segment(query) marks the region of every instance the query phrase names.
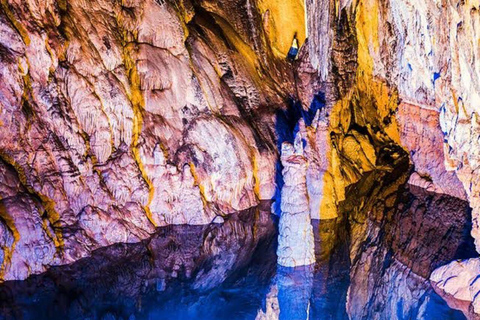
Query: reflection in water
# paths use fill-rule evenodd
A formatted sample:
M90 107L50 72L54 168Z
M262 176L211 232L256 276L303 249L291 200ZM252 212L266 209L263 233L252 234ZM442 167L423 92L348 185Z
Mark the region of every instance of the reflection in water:
M437 266L455 259L467 257L475 253L472 239L470 235L470 211L467 202L442 194L436 194L408 184L398 195L396 205L386 197L384 202L378 202L369 217L362 222L358 215L356 220L350 219L350 228L358 232L351 232L351 242L356 244L357 250L351 250L350 284L348 290L347 314L353 319L465 319L462 313L449 308L433 290L429 282L425 280Z
M276 228L270 212L255 208L237 214L225 219L225 223L207 226L171 226L162 228L149 240L136 244L120 244L98 250L89 257L67 266L53 268L43 275L33 276L25 281L8 282L0 287L0 319L40 320L45 319L225 319L243 319L254 318L267 293L270 280L275 275L276 261Z
M279 319L283 320L292 319L307 319L310 312L310 302L313 286L313 266L303 266L295 268L290 268L279 266L277 270L276 281L278 289L278 297L280 313L279 314Z
M285 320L324 319L347 320L346 305L347 290L350 282L349 276L348 237L345 224L340 222L336 219L330 220L312 220L315 237L315 255L316 261L314 265L291 268L277 266L277 272L272 281L267 299L267 308L259 311L256 320L263 320L278 319Z
M0 288L0 319L20 319L24 320L61 319L141 320L146 319L226 319L288 320L305 319L339 320L354 319L465 319L461 313L451 309L433 291L423 275L445 259L450 259L460 253L465 254L465 231L454 227L463 225L459 221L439 227L433 228L439 213L452 214L449 210L417 210L415 203L427 203L428 199L414 200L431 195L408 195L408 199L403 202L406 207L396 214L397 220L382 226L367 221L367 236L360 251L352 251L350 225L341 219L312 222L315 236L315 265L297 268L280 267L276 263L276 221L267 209L255 208L226 218L224 224L205 226L173 226L162 228L151 238L139 244L120 244L98 250L89 257L67 266L53 268L43 275L33 276L25 281L6 282ZM430 237L441 240L433 245L428 245ZM434 203L444 203L445 199L433 197ZM458 203L451 202L451 210L458 210ZM468 214L463 218L457 212L456 219L469 220Z
M314 270L313 265L296 267L295 268L278 265L276 275L272 280L269 292L266 297L266 305L264 309L259 310L255 320L283 319L284 320L295 319L308 319L311 307L310 303L313 287L313 278Z

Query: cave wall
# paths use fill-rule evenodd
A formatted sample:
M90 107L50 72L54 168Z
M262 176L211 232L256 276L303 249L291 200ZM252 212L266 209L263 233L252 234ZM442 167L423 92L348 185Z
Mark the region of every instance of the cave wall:
M97 248L119 242L136 242L152 234L156 227L172 224L208 224L216 217L257 205L260 200L269 200L279 193L279 111L291 110L293 104L316 115L301 118L296 129L305 143L303 150L308 167L305 173L311 218L335 219L344 214L364 219L375 202L367 201L349 209L349 187L362 185L359 198L395 202L395 192L405 183L470 202L472 208L473 236L478 239L479 184L477 180L479 123L477 114L478 92L478 5L470 1L397 1L363 0L279 1L225 0L127 1L101 0L93 2L78 0L63 1L3 0L0 9L0 173L0 239L2 266L0 279L21 279L54 265L74 262ZM295 31L303 45L298 60L291 64L284 59ZM354 226L353 253L367 237L367 223Z
M339 203L345 200L345 189L366 177L365 173L394 169L396 160L406 156L413 170L407 177L408 184L415 185L440 194L445 194L464 200L468 199L473 211L473 237L477 239L476 171L475 159L478 148L478 138L476 126L476 92L472 85L478 80L477 60L476 25L478 17L478 5L470 1L435 1L418 4L410 1L331 1L307 2L307 25L313 28L299 70L301 91L323 91L327 99L326 108L320 113L319 122L315 124L316 136L311 143L317 147L311 162L320 163L318 171L322 182L320 218L331 218L338 215Z
M453 308L462 310L469 319L477 319L480 312L478 294L478 258L441 266L453 260L478 256L478 177L476 161L478 149L477 90L473 88L478 80L478 3L470 1L437 1L425 2L360 0L330 3L330 35L321 28L316 29L318 38L309 38L309 50L307 60L324 83L317 86L334 97L319 123L323 130L314 143L328 153L319 169L324 183L319 194L322 202L319 217L326 219L348 217L350 233L350 256L352 267L347 307L349 316L356 319L386 318L422 318L435 310L429 310L429 303L439 297L432 293L428 280L431 275L436 290ZM327 3L321 1L310 6L309 25L318 24L319 8ZM400 301L396 294L404 298L401 305L389 305L389 301ZM425 304L421 313L410 302ZM415 218L409 218L404 209L415 213ZM319 46L329 44L328 52ZM401 225L387 227L397 220ZM402 195L403 190L410 190L408 196ZM477 248L475 253L472 243L474 238ZM319 66L318 61L329 61Z
M463 185L473 210L473 226L472 235L478 239L477 215L478 207L476 203L478 195L476 174L478 146L478 125L476 115L478 91L475 84L479 78L477 58L478 48L477 38L479 13L478 3L470 1L429 1L419 4L413 1L354 1L349 8L355 17L358 46L358 62L362 73L366 76L382 83L398 94L400 106L395 108L396 118L399 123L400 143L410 154L418 176L438 187L438 191L461 198L466 198L459 189L459 180ZM443 143L444 151L439 150L439 127L443 133ZM444 165L440 165L437 159L442 153L445 158ZM415 124L416 133L412 134L412 122ZM426 117L434 118L428 122ZM434 135L427 131L435 131Z
M286 99L293 90L293 76L285 61L272 51L271 42L278 41L264 26L275 22L276 17L264 17L266 2L261 5L250 1L19 1L2 1L0 13L1 42L0 133L0 189L2 266L1 279L22 279L49 266L71 262L89 254L92 249L118 242L135 242L143 239L157 227L169 224L209 224L215 216L252 207L262 199L271 199L275 192L275 166L278 155L275 143L275 110L284 107ZM284 24L286 37L304 27L304 20L297 26Z

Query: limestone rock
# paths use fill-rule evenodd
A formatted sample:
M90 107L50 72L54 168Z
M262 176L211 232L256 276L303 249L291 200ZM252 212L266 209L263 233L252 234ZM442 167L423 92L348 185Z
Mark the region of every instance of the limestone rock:
M215 275L220 274L228 281L236 279L238 270L251 270L259 277L273 277L276 268L274 243L276 235L276 228L269 212L258 207L232 215L223 225L210 226L172 225L159 228L153 235L141 242L125 244L116 244L95 250L90 256L68 265L52 268L46 273L30 278L25 281L9 281L2 284L0 304L1 315L7 317L18 315L18 310L22 310L22 315L32 317L36 319L57 317L74 318L99 318L112 317L128 319L155 318L164 307L158 303L171 305L173 310L169 314L174 318L181 318L183 310L179 310L177 301L185 301L185 291L177 286L180 280L188 291L193 291L208 295L215 291L220 292ZM259 271L252 267L255 263L255 252L264 258L265 263ZM201 306L201 317L211 319L218 318L219 313L215 314ZM160 298L153 301L147 299L152 293ZM141 308L135 304L140 300L144 301ZM58 301L69 301L63 305L59 308ZM196 302L192 300L190 306L196 309ZM124 314L119 314L118 310L124 310ZM39 310L39 300L43 306ZM254 306L252 312L256 311Z
M212 223L217 224L223 224L224 222L224 218L221 216L217 216L213 219Z
M480 302L477 297L480 290L480 286L478 283L478 271L480 267L480 259L476 258L460 261L454 261L446 265L436 269L430 276L430 280L434 286L435 290L453 307L463 311L466 316L470 319L479 319L480 309Z
M160 3L156 1L58 1L8 0L1 3L0 21L0 198L10 204L15 197L22 200L8 208L9 224L2 224L2 256L10 255L12 259L2 259L4 272L0 278L20 278L43 271L50 266L73 262L90 254L92 250L118 242L136 242L151 235L157 227L169 224L209 224L217 213L227 214L257 205L260 200L270 200L276 192L275 169L278 153L275 147L274 117L276 109L284 106L288 93L293 91L294 79L287 62L269 47L270 40L284 42L274 38L277 30L262 23L265 8L255 3L235 1L185 1ZM18 237L45 249L44 259L34 260L31 254L19 255L22 239L14 250L11 236L18 230ZM45 234L43 211L36 213L35 228L31 235L23 234L33 227L24 220L28 213L35 212L33 207L46 208L53 240ZM276 14L269 21L283 19ZM301 20L295 28L305 26ZM289 34L296 32L292 25Z
M439 194L447 194L460 199L466 199L467 197L463 187L455 172L447 171L445 164L445 160L443 134L441 130L439 116L436 110L425 108L425 106L421 106L405 103L401 103L398 110L397 117L400 129L400 136L402 144L409 151L411 160L414 166L415 173L410 176L409 183Z
M311 222L306 183L306 177L307 163L305 157L300 154L296 154L293 146L288 143L283 143L282 148L281 160L282 158L284 185L282 188L281 201L281 212L279 226L279 236L277 253L278 257L278 264L287 267L293 267L309 265L315 263L313 228Z
M56 236L48 221L43 215L43 208L37 203L26 195L19 195L1 200L0 206L2 213L2 217L8 219L7 225L2 223L2 241L7 249L3 251L2 275L5 280L24 279L28 277L31 273L37 273L44 272L47 266L53 264L58 256L54 240Z

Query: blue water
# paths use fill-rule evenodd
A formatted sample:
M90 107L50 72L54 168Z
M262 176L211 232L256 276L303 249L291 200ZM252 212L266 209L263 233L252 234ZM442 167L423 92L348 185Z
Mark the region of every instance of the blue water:
M0 286L0 319L42 320L47 319L100 319L105 320L122 319L126 320L155 319L308 319L348 319L347 294L353 275L348 252L347 238L334 222L325 227L316 221L315 226L317 263L313 266L298 268L285 268L276 265L276 219L268 212L256 208L235 215L227 219L223 225L200 226L173 226L160 229L154 237L141 243L133 244L120 244L98 250L89 257L68 266L56 267L44 274L30 277L27 281L8 282ZM377 292L385 292L385 300L390 301L377 311L379 315L393 314L393 319L465 319L461 313L453 310L423 282L418 284L417 291L422 289L419 300L405 302L401 293L378 280ZM405 280L414 285L417 277ZM381 279L384 274L370 274Z

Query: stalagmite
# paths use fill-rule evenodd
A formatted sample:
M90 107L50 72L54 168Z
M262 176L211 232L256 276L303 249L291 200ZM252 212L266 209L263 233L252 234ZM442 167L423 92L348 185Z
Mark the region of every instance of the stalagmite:
M313 229L311 223L306 181L307 162L303 154L303 147L301 141L299 144L299 134L297 134L296 145L297 149L287 142L282 144L281 162L284 168L282 172L283 173L284 185L281 192L281 213L279 227L279 236L277 253L278 257L278 264L287 267L294 267L313 264L315 262Z

